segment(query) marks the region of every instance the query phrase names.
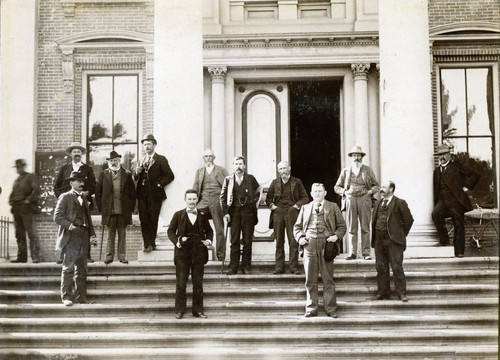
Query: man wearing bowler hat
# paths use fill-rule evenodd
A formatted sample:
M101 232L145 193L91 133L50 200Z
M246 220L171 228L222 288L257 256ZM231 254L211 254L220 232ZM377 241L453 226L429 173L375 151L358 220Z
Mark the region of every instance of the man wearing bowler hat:
M366 154L360 146L353 146L348 155L352 160L352 164L342 170L334 189L336 193L342 197L342 210L346 210L346 217L348 229L349 254L345 260L351 260L356 259L357 255L358 229L358 222L359 220L361 231L361 237L362 255L365 260L371 260L370 253L370 226L372 203L372 195L376 194L381 188L371 167L362 164L362 159Z
M101 173L97 182L96 191L96 200L99 211L102 213L102 226L108 226L108 237L106 251L106 258L104 262L108 264L114 261L116 231L118 234L118 259L122 264L127 264L126 255L126 226L132 224L132 213L135 206L136 195L134 182L130 172L121 167L120 162L121 156L115 151L111 151L109 157L106 159L108 163L108 168Z
M174 180L174 175L165 156L160 155L155 152L157 141L151 133L143 136L141 141L145 155L140 162L133 176L137 182L136 193L138 201L139 218L141 223L141 228L143 239L143 252L150 252L156 249L156 245L155 241L157 233L159 215L163 201L167 198L164 188Z
M84 179L83 192L90 204L90 208L92 208L92 202L91 197L95 192L96 180L92 167L82 162L82 156L86 153L86 149L78 142L72 142L66 149L66 153L70 155L72 159L71 162L64 165L60 169L54 184L54 192L57 198L63 193L69 191L71 188L68 179L70 175L73 171L78 171L83 175ZM87 256L88 262L92 263L90 248L89 246ZM62 263L62 256L57 262Z
M95 237L87 196L83 190L86 178L83 174L77 171L73 171L67 179L72 189L59 196L54 215L54 221L59 225L56 248L62 252L63 256L63 261L61 279L61 300L65 306L71 306L74 302L81 303L86 303L87 299L86 281L87 275L87 255L90 244L90 237Z
M15 161L15 169L19 175L14 183L12 193L10 194L9 201L14 218L15 234L18 247L17 258L11 261L13 263L27 263L27 255L26 232L30 241L30 252L33 263L40 263L39 252L39 238L35 228L33 213L34 207L37 207L37 203L40 194L40 190L38 180L35 175L25 171L26 163L24 159L19 159Z
M454 238L453 242L455 254L455 257L463 257L465 249L465 239L464 214L474 209L467 193L469 190L473 190L479 181L480 176L477 172L473 171L452 157L449 145L443 144L438 146L435 155L438 157L439 165L435 168L433 176L434 200L435 205L432 214L433 221L438 232L439 242L438 246L447 246L449 243L449 239L445 221L446 218L451 217L454 228Z

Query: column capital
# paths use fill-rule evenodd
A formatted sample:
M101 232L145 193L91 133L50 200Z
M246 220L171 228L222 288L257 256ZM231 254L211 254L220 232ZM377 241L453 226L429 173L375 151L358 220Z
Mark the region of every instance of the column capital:
M209 66L208 69L208 73L209 71L212 81L212 83L224 83L227 71L227 67L225 66Z
M352 65L351 63L351 68L353 75L354 80L367 80L367 75L370 68L371 63L353 63Z

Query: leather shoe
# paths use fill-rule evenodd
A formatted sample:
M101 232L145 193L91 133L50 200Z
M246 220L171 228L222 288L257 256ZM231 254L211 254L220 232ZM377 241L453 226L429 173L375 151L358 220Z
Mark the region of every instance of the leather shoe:
M319 314L318 313L317 311L313 311L309 312L306 312L304 316L306 318L315 317Z
M56 264L61 264L64 262L62 261L64 260L60 259L56 261Z
M32 261L35 265L36 264L40 263L40 260L36 259Z
M284 271L282 270L276 270L272 273L276 275L280 274L284 274Z
M90 258L86 261L89 263L94 263L94 260Z
M113 260L108 260L108 259L103 262L107 265L113 262Z
M179 312L175 314L175 318L178 319L182 319L184 315L183 313Z
M18 259L13 259L15 260L11 260L10 263L27 263L27 260L23 260L25 261Z
M152 252L153 251L153 247L151 246L147 246L145 250L146 253Z
M389 298L389 296L384 295L380 294L376 294L372 299L373 300L388 300Z
M371 256L367 255L368 256L364 256L364 260L372 260Z
M449 246L449 244L445 244L439 243L438 244L434 246L439 247L444 247Z
M334 312L327 313L327 316L333 318L337 318L338 316L339 315L335 312Z
M124 259L123 259L119 261L121 262L120 263L124 264L128 264L128 260Z
M356 259L356 255L350 255L345 258L347 260L352 260Z
M225 272L225 275L235 275L236 274L233 270L229 270Z
M251 274L251 270L249 269L243 269L243 273L249 275Z
M295 270L291 270L290 273L292 274L296 274L296 275L300 274L300 270L294 269Z
M456 257L461 258L465 257L464 256L464 254L459 254L457 255L456 256Z
M408 302L408 299L406 295L400 295L398 296L401 301L404 302Z
M207 316L202 312L198 312L200 313L193 313L193 316L196 317L203 318L207 318Z
M70 300L66 299L67 300L62 300L62 302L65 306L69 307L67 306L72 306L73 304L74 303Z

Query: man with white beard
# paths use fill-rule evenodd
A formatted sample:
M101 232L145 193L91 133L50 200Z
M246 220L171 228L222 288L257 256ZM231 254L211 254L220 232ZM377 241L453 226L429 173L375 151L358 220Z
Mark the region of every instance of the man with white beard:
M373 171L369 166L362 164L362 160L365 154L360 146L354 146L348 154L352 159L352 164L343 169L337 181L334 189L336 193L342 196L342 205L341 209L346 211L346 220L348 228L349 254L345 260L351 260L356 259L357 255L358 227L359 220L361 231L361 237L362 255L365 260L371 260L370 253L370 226L372 203L372 195L376 194L380 189L379 184Z
M122 264L127 264L126 255L126 226L132 224L132 212L135 206L136 199L134 182L131 173L120 166L120 162L121 156L115 151L111 151L110 155L107 159L108 163L108 169L102 171L99 177L96 188L96 201L99 209L102 213L102 226L107 225L109 230L107 243L105 264L113 263L115 250L115 240L116 232L118 232L118 259Z

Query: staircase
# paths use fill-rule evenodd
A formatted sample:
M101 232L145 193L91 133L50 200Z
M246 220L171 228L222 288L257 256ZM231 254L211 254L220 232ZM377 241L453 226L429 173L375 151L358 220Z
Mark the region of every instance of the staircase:
M0 264L0 359L188 359L403 359L498 359L498 257L485 258L443 259L405 259L409 303L403 303L398 300L376 301L369 300L376 290L374 261L335 261L335 275L340 318L327 318L323 312L316 318L304 318L305 291L303 275L272 275L273 262L255 262L252 275L227 276L220 274L220 262L210 261L206 266L204 286L206 319L193 318L188 310L184 319L176 320L174 316L175 270L171 262L153 263L132 262L128 265L95 263L89 265L88 298L92 303L65 308L61 303L59 295L60 267L55 264Z

